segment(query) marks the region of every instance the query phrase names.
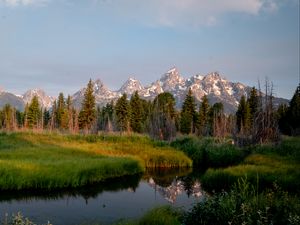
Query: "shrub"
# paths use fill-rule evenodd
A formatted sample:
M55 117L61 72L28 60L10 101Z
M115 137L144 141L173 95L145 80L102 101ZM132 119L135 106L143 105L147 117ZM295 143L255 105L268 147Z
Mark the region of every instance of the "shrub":
M183 216L182 223L186 225L193 224L203 224L226 225L230 224L234 225L247 224L271 224L275 225L290 224L299 224L300 220L299 214L300 212L300 205L299 198L290 195L286 192L282 191L277 185L274 185L273 189L259 194L256 188L247 181L247 179L239 179L232 190L229 192L222 192L206 198L205 200L197 204Z

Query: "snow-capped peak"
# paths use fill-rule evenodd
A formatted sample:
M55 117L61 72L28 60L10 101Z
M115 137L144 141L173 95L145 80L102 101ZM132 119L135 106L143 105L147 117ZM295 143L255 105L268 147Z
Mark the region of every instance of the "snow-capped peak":
M208 74L203 78L206 79L211 79L218 80L222 80L222 79L219 73L217 72L213 72Z
M171 69L167 71L167 74L174 74L178 73L178 71L176 67L172 67Z
M129 95L132 95L135 91L139 91L139 92L143 90L144 88L140 82L140 81L134 78L130 77L122 86L119 90L118 92L122 94L125 93Z
M23 94L23 97L22 97L25 103L30 103L33 97L36 96L38 97L39 102L43 108L47 108L47 109L51 108L53 103L54 99L53 97L47 95L42 89L38 88L34 88L29 90Z
M196 80L200 80L200 81L204 79L204 76L199 74L192 77L194 78L192 79Z

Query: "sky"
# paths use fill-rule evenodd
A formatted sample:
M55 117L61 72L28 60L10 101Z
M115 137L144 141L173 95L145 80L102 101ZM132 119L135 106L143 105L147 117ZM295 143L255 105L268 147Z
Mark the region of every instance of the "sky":
M57 96L60 91L66 94L73 94L86 85L89 79L101 79L110 90L117 90L130 76L138 79L145 86L158 79L169 69L176 66L183 77L188 78L197 74L205 75L210 72L218 71L224 78L234 82L240 82L250 86L257 86L259 80L263 83L266 77L273 82L275 96L290 99L299 83L299 0L0 0L0 89L22 95L27 89L42 88L50 95Z

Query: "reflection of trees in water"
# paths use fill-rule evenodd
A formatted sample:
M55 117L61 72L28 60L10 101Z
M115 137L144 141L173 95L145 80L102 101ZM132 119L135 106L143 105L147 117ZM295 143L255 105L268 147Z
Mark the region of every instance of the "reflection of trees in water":
M134 192L138 186L141 179L142 178L148 182L150 186L154 188L170 202L175 202L178 195L183 193L187 193L188 197L193 196L198 197L202 195L202 190L197 178L193 174L191 169L153 169L151 170L147 170L144 175L141 174L133 176L126 176L107 180L107 181L95 184L89 184L85 186L76 188L68 188L52 190L33 190L11 191L0 191L0 201L27 200L55 200L75 198L81 197L85 199L87 204L90 198L95 198L105 191L113 191L117 192L123 190Z
M148 180L151 178L153 179L156 184L162 187L167 187L171 185L173 181L176 177L185 177L192 173L192 169L190 168L171 168L173 169L167 168L162 169L164 168L156 169L158 168L154 169L147 169L147 170L143 176L143 179Z
M200 198L203 194L199 180L194 176L190 173L192 171L190 170L186 171L182 171L182 173L174 173L175 174L180 174L180 176L172 175L174 176L170 175L173 173L168 173L166 171L159 173L153 173L154 177L150 177L149 172L146 177L142 177L147 180L148 184L165 198L168 202L175 203L176 200L178 196L184 193L186 193L188 197L193 196L197 198Z
M74 188L68 188L53 190L33 190L11 191L0 191L0 201L25 200L54 200L82 197L88 202L88 199L95 198L100 194L105 191L113 191L117 192L121 190L129 189L134 192L138 186L142 176L142 174L138 174L140 175L127 176L111 179L106 180L105 182L101 182L96 184L87 185L82 187Z

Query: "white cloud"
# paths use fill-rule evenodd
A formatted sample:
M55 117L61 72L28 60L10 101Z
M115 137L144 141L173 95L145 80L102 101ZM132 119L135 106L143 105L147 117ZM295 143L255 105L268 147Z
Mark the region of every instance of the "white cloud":
M41 6L45 5L48 1L49 0L0 0L0 3L4 4L11 7L22 6L36 5Z
M155 26L168 26L187 25L191 26L208 25L212 25L216 24L221 16L230 13L243 13L251 15L256 15L262 12L272 12L276 10L278 6L277 1L279 0L151 0L147 1L137 0L91 0L95 3L100 4L114 10L119 15L125 16L135 20Z

